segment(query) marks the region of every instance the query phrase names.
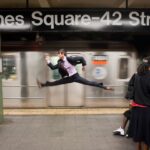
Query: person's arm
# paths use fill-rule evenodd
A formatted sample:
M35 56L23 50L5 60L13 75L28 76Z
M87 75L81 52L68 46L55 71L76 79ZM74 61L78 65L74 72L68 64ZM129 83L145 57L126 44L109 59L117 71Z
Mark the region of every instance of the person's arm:
M84 58L81 56L77 56L76 57L72 57L68 58L72 60L70 61L74 62L72 63L76 65L78 64L82 64L82 71L85 71L86 62Z
M51 62L47 64L52 70L58 69L58 65L59 64L53 65Z
M127 92L125 98L129 100L134 100L134 86L135 78L136 74L134 74L131 78L128 84L128 87Z
M54 65L52 64L50 60L50 56L48 55L46 55L45 58L45 60L48 66L53 70L58 69L58 64Z
M71 61L76 64L82 64L82 66L86 66L86 62L84 58L81 56L77 56L73 57L70 57Z

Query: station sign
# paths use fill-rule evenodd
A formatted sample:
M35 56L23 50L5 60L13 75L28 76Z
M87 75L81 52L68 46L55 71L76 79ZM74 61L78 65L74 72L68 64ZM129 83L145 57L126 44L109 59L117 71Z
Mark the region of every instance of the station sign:
M0 9L0 32L21 32L19 31L28 32L83 32L119 32L150 32L150 13L149 9L103 9L99 8L89 9L85 8L79 9L56 9L48 8L42 9L38 8L40 9Z
M108 64L108 58L107 57L109 56L105 55L94 55L92 58L92 64L97 65L104 65Z

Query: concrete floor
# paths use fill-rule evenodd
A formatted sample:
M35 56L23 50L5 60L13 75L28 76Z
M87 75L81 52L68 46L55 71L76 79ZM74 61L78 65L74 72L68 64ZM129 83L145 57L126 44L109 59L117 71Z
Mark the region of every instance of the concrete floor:
M132 140L125 137L115 136L111 134L113 130L120 126L122 115L58 115L26 116L13 116L5 116L5 120L3 124L0 124L0 150L134 150L134 144Z

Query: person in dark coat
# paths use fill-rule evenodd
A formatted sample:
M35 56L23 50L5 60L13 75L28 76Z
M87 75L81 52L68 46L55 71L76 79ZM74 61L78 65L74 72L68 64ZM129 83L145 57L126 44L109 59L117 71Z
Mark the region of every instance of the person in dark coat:
M129 104L129 109L124 112L123 114L123 118L121 124L121 126L115 130L113 132L114 135L119 135L124 136L125 134L127 138L128 136L128 129L129 131L128 126L126 132L125 131L127 125L130 120L131 116L131 111L132 105L131 107L132 101L134 98L134 85L136 73L134 73L131 78L128 84L128 87L127 92L125 96L126 99L130 101ZM150 56L143 58L143 62L149 64L150 64Z
M133 139L137 144L137 150L148 150L150 146L150 64L148 63L143 63L138 67L137 71L137 75L136 73L133 79L133 100L131 105L132 105L131 117L129 126L128 133L129 137L132 137Z
M46 56L45 58L49 67L53 70L56 69L58 69L60 74L62 78L62 79L51 82L47 81L45 83L41 83L38 79L37 82L37 83L39 87L54 86L64 84L75 82L76 82L87 85L105 89L106 90L114 90L110 87L102 85L104 84L102 83L98 83L94 81L90 81L80 76L77 71L75 67L78 64L82 64L82 68L83 72L85 70L86 62L84 58L80 56L74 57L67 57L64 49L60 49L58 52L59 59L57 64L55 65L52 64L50 60L50 56Z

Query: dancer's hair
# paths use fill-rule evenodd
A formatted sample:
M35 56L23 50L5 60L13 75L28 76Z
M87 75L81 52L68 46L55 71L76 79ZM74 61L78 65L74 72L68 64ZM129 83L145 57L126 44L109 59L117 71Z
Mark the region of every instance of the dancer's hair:
M66 57L67 53L64 49L60 49L59 48L58 53L64 54Z

